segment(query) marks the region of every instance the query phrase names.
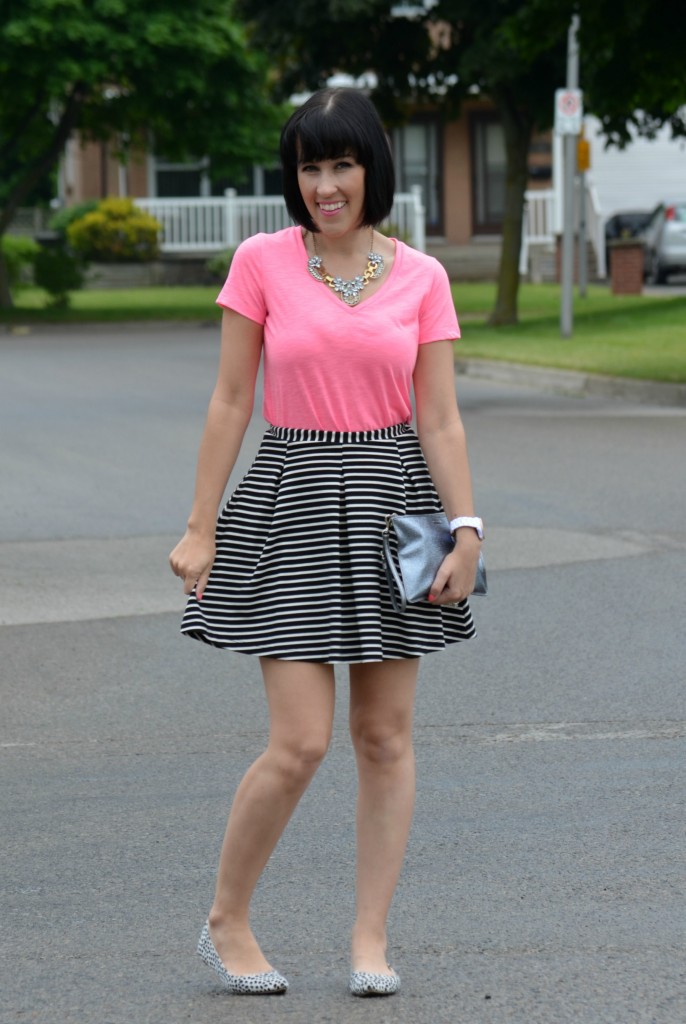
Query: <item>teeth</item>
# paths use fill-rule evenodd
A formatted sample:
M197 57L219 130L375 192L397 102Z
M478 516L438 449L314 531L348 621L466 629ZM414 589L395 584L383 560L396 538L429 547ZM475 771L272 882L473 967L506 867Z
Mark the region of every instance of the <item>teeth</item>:
M320 204L321 209L327 212L331 212L342 208L345 204L343 201L338 203L324 204Z

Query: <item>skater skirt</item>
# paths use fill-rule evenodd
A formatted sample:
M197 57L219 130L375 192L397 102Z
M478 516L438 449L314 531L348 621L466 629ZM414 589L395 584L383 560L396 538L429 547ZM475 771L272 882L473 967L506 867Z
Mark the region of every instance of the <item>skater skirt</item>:
M219 514L216 533L216 558L201 602L190 596L181 627L183 634L219 648L278 659L330 663L355 663L414 658L476 635L468 601L451 606L435 606L424 600L399 613L392 608L382 556L382 531L388 513L430 513L442 509L416 435L408 424L361 432L335 432L277 427L268 428L252 465Z

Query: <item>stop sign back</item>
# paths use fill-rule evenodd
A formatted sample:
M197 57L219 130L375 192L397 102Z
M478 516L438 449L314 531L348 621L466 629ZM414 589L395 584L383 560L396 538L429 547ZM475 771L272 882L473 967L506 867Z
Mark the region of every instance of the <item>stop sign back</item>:
M558 89L555 93L555 116L554 129L557 134L577 134L581 133L583 113L582 91L577 89Z

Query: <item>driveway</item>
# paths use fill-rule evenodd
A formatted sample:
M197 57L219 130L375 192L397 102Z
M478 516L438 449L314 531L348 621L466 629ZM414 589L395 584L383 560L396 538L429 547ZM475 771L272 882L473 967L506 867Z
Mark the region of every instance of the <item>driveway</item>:
M260 1021L396 1024L682 1024L686 1020L683 785L686 732L683 692L686 475L682 472L686 411L591 396L575 398L509 383L458 379L471 450L479 512L486 520L490 596L473 604L480 639L425 659L417 706L418 805L407 861L392 915L389 954L404 986L392 1001L355 1001L346 994L354 869L354 772L346 725L346 682L342 671L332 749L265 873L255 900L254 926L270 958L292 981L288 996L267 1002L226 996L193 952L212 894L216 861L231 792L264 739L265 716L257 661L204 647L177 634L183 600L165 556L184 526L192 493L195 456L219 348L216 327L43 332L0 339L0 565L1 721L3 870L0 1020L52 1024L253 1024ZM245 469L263 429L257 412L236 475Z

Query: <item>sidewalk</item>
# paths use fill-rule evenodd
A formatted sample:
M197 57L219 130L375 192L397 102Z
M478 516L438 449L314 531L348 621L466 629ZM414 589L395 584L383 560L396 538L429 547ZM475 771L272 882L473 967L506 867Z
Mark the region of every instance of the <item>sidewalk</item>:
M482 378L501 383L534 387L540 390L573 396L592 396L623 399L640 404L666 406L686 407L686 385L608 376L575 371L569 371L494 360L458 358L455 363L457 375Z

